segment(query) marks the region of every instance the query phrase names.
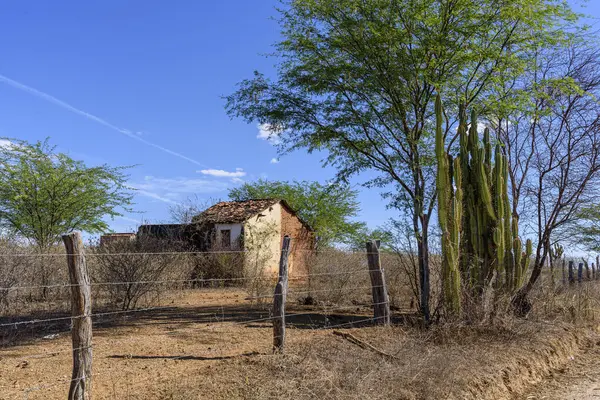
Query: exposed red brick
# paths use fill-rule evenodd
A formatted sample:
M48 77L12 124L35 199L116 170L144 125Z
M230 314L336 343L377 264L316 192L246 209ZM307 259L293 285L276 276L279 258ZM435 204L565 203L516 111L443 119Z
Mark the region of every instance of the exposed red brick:
M313 231L302 221L298 217L286 204L282 202L281 213L281 242L286 235L292 238L290 255L289 260L289 272L290 278L300 275L306 275L308 272L308 266L307 261L308 257L314 249L315 240Z

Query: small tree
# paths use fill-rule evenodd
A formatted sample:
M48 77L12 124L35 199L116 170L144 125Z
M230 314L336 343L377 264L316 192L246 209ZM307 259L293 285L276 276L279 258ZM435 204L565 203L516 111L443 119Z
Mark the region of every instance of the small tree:
M11 144L0 147L0 224L8 231L33 242L43 252L60 241L61 235L77 230L93 233L100 233L108 230L108 223L102 219L107 216L113 217L123 215L118 211L119 207L127 211L132 199L132 194L126 184L125 166L115 168L105 165L94 167L86 167L83 162L76 161L65 154L55 152L55 148L46 141L32 144L22 141L11 140Z
M220 201L211 199L207 201L200 198L196 195L188 197L185 201L169 207L170 218L173 223L186 224L192 223L193 218L197 216L212 205L217 203Z
M28 240L34 244L39 252L46 253L60 241L61 235L77 230L93 233L108 231L108 223L102 219L106 216L116 217L122 214L116 210L120 207L127 210L133 196L126 186L126 176L123 172L123 167L113 168L106 165L89 168L65 154L55 152L55 148L49 145L47 141L32 144L22 141L11 140L8 145L0 146L0 226L8 233ZM45 261L41 260L37 265L36 272L41 285L47 286L52 273ZM42 291L42 297L46 297L47 291L45 287Z

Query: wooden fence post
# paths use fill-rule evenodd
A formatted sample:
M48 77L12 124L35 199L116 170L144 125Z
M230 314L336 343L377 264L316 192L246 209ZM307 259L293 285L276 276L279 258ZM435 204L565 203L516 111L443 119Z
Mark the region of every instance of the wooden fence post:
M289 255L291 243L291 239L288 235L283 238L279 267L278 282L282 282L283 286L283 290L284 300L288 299L287 298L288 285L289 265Z
M91 305L91 290L81 235L76 232L62 236L66 250L71 290L72 336L73 360L72 378L68 398L70 400L87 400L91 398L92 375L92 336Z
M563 286L566 285L566 259L564 256L562 259L562 282Z
M597 270L596 279L600 279L600 256L597 255L596 258L596 264Z
M594 262L591 263L592 276L592 280L595 280L596 278L596 267Z
M384 271L381 267L379 248L380 242L373 240L366 243L367 256L369 271L372 287L372 293L374 309L374 318L376 323L380 324L389 325L390 323L390 312L389 299L385 279Z
M574 262L571 260L570 259L568 266L568 276L569 284L573 284L575 282L574 273Z
M585 271L585 279L587 280L591 280L591 273L589 264L586 260L584 263Z
M287 297L289 261L289 256L291 237L285 236L283 241L280 258L278 281L275 290L273 304L273 349L274 353L283 353L285 345L285 305Z
M579 263L578 268L578 283L582 283L583 277L583 263Z

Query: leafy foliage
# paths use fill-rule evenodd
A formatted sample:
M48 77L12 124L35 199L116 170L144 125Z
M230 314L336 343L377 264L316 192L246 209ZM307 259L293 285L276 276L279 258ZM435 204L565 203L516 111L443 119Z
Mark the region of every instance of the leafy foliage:
M600 252L600 205L594 205L583 208L578 215L578 221L577 228L573 230L575 238L579 245L583 246L586 250L594 252Z
M280 23L283 40L276 45L277 78L273 80L256 71L254 78L241 82L237 91L226 98L229 115L262 124L277 136L283 152L301 149L327 152L325 163L336 167L341 180L370 169L377 175L367 183L372 186L385 188L392 205L405 212L411 220L419 261L422 314L429 320L429 297L428 233L435 202L435 157L434 96L439 92L446 110L457 116L458 107L509 107L499 101L486 101L514 78L526 71L532 62L531 52L559 43L567 37L562 25L577 18L564 0L518 0L508 1L486 0L290 0L281 11ZM444 141L452 142L454 121L450 120L444 133Z
M49 145L47 141L32 144L22 141L12 140L0 149L0 223L6 231L30 240L43 250L59 242L61 235L76 230L94 233L108 231L108 224L102 218L120 216L119 208L128 209L133 196L126 185L126 176L122 167L114 168L106 165L88 168L82 162L74 160L65 154L55 152L55 148Z
M283 181L270 181L261 179L230 190L229 197L233 200L239 201L252 199L273 198L284 199L298 213L299 217L315 230L318 240L319 246L329 246L335 243L353 243L357 234L364 232L366 224L352 220L360 210L357 198L358 192L343 184L322 184L318 182L298 181L291 182Z

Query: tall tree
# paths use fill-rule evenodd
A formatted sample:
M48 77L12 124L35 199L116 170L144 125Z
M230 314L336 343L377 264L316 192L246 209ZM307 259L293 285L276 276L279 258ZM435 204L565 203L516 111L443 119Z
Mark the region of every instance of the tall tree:
M100 233L108 230L108 225L104 218L120 216L123 210L128 210L133 195L126 185L126 176L122 167L113 168L106 165L95 167L86 167L82 162L74 160L65 154L57 152L47 141L30 144L24 141L10 140L9 144L0 147L0 224L6 231L28 239L43 252L60 241L61 235L77 230L93 233Z
M593 221L597 206L597 189L600 184L600 90L600 50L580 41L575 41L567 47L537 52L535 59L536 63L523 79L525 83L515 82L522 89L515 94L526 93L527 108L498 119L497 128L509 161L509 172L512 189L514 218L523 218L537 242L531 275L514 299L518 311L527 311L530 307L527 297L539 278L555 243L570 237L577 237L579 222L588 219L592 224L587 226L593 234Z
M246 183L229 191L229 197L233 200L239 201L252 199L271 198L283 199L298 213L299 217L308 223L315 231L318 238L317 246L322 247L330 246L335 243L353 245L357 236L366 231L366 224L352 220L357 216L360 209L357 198L358 192L345 184L322 184L318 182L298 181L289 182L285 181L270 181L261 179L254 182ZM363 236L363 242L367 239Z
M337 167L339 176L343 179L366 170L379 172L367 185L386 188L393 205L406 212L410 218L418 255L419 271L420 307L425 320L429 321L429 228L435 201L434 135L433 110L434 94L438 88L446 109L457 115L458 103L468 106L484 100L500 83L498 78L520 74L527 69L529 61L522 53L562 39L560 24L575 17L563 0L348 0L291 0L284 3L280 18L283 40L276 45L277 79L272 81L256 71L253 79L243 81L236 92L227 98L227 108L230 115L258 122L279 136L282 152L303 148L309 151L324 150L328 153L325 163ZM443 137L455 136L448 123Z

